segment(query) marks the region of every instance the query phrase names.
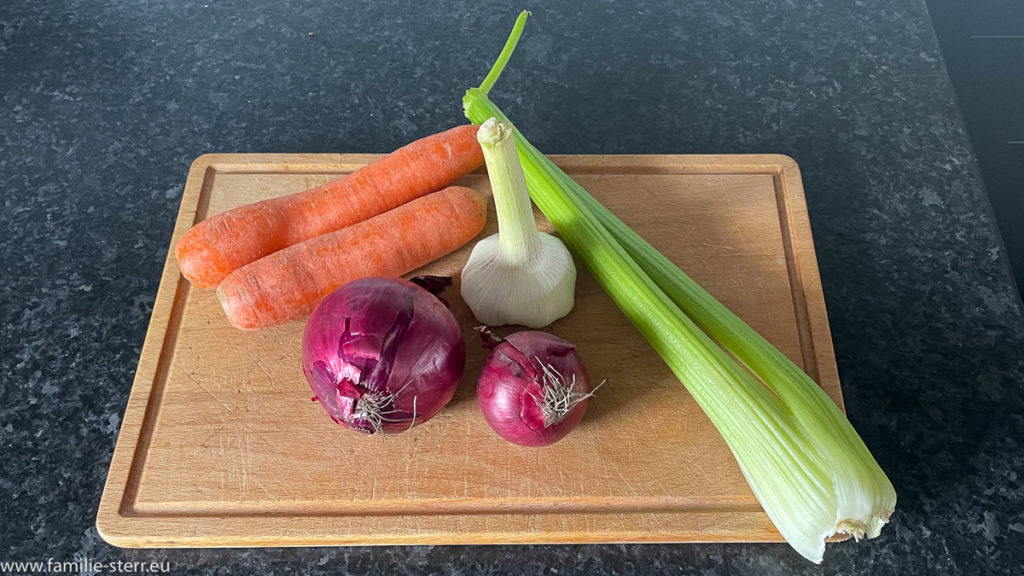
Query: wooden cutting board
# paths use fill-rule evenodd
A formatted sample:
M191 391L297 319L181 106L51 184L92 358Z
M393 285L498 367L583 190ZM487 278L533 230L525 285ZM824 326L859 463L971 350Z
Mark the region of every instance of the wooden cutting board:
M454 288L445 295L467 335L467 371L452 403L434 419L398 436L366 437L335 425L312 398L300 367L301 320L260 332L241 332L230 327L213 292L194 289L181 276L170 249L97 518L98 532L111 544L134 547L627 542L782 541L750 491L725 443L685 390L585 270L580 269L575 310L548 330L575 343L595 380L606 380L580 426L562 442L547 448L522 448L503 441L488 428L475 403L475 380L486 354L471 332L476 323ZM555 161L625 221L806 370L842 406L841 393L798 167L785 156L553 156ZM237 205L312 187L357 169L377 155L233 155L201 156L191 168L172 242L196 222ZM416 272L457 276L470 251L469 246ZM488 191L486 175L480 170L460 183ZM494 208L482 237L495 232ZM552 229L538 212L541 228Z

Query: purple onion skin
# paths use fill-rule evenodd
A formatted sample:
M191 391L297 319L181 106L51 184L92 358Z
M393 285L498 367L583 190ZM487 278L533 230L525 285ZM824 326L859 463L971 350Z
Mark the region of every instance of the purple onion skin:
M335 422L367 434L401 432L428 420L439 412L453 397L465 367L465 344L457 321L445 305L433 294L411 282L397 278L365 278L348 283L325 298L309 317L304 332L302 348L303 371L317 400Z
M484 365L477 387L478 403L488 424L499 436L517 445L536 447L551 445L565 437L583 419L589 400L584 397L558 422L545 427L545 417L537 402L545 398L545 388L549 385L537 360L548 364L569 383L575 374L575 389L584 396L591 392L589 376L573 344L549 334L537 331L524 331L510 335L494 347Z

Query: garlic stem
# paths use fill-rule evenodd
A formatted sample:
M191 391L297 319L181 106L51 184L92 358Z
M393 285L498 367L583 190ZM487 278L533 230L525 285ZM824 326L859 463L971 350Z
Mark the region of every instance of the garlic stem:
M477 137L481 145L487 168L496 209L499 231L499 258L510 263L528 262L539 257L541 239L537 231L527 185L512 134L507 124L491 119L481 125Z

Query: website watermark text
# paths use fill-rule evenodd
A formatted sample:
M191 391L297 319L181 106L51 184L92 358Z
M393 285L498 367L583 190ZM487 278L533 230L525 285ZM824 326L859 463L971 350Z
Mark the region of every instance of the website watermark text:
M105 562L86 558L71 560L60 560L53 558L48 558L44 561L0 561L0 574L96 574L104 573L111 574L152 574L169 573L173 567L170 562L160 561L125 561L121 560Z

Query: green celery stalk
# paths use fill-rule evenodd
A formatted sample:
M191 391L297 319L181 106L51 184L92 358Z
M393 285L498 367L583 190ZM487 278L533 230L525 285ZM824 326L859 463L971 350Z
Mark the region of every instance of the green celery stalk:
M858 537L876 537L894 509L896 497L893 487L845 416L819 386L790 360L611 213L515 130L517 148L533 200L618 306L675 373L726 440L755 495L784 538L803 556L820 563L826 538L840 531ZM513 52L527 17L521 13L503 51L481 87L468 90L463 102L467 117L476 124L493 117L509 120L487 96ZM725 349L743 364L749 372L730 358Z

